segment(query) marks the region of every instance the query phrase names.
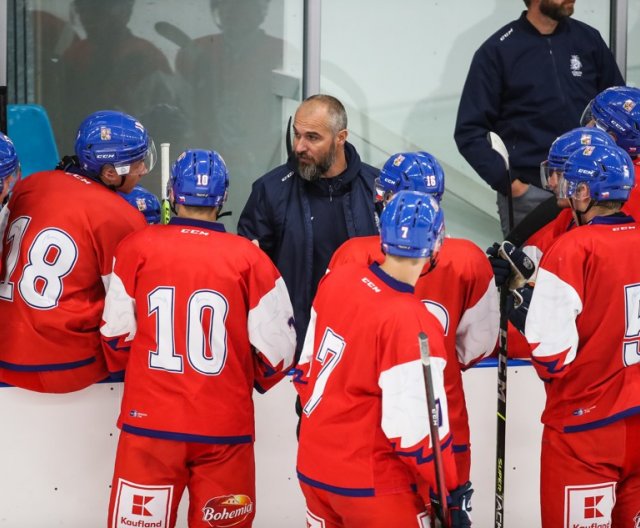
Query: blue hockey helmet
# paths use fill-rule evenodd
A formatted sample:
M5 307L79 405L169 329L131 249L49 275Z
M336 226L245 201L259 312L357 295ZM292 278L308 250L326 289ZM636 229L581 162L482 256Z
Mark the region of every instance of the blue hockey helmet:
M559 185L559 198L566 198L574 197L579 199L588 198L595 202L610 201L626 202L635 182L635 176L633 163L628 153L618 146L595 145L584 147L571 154L565 164L564 173Z
M632 157L636 157L640 152L640 88L622 86L609 88L598 94L592 102L590 108L591 116L597 127L613 135L617 145L627 151Z
M78 131L75 144L75 151L82 168L93 175L99 175L103 165L112 165L120 176L126 176L129 172L132 163L143 160L148 173L152 170L157 158L155 146L153 141L142 124L130 115L117 111L104 110L90 114L81 124Z
M15 147L11 139L7 136L1 133L0 134L0 191L6 177L13 175L17 175L19 168L19 163Z
M161 207L160 202L155 195L140 185L136 185L130 193L119 193L126 201L142 213L149 224L159 224L161 221Z
M411 258L429 258L433 261L439 252L444 234L444 216L441 208L436 199L425 193L414 191L400 191L393 196L384 209L381 215L381 236L382 248L385 254Z
M549 183L551 175L555 173L557 177L561 176L564 169L565 163L571 154L582 147L592 145L615 145L615 142L609 134L599 129L591 127L580 127L569 131L558 137L552 144L549 151L548 159L541 163L540 168L540 173L542 185L546 189L552 190L554 186Z
M221 207L226 200L229 183L228 172L224 160L216 151L194 149L183 152L174 163L171 169L171 174L168 184L167 193L173 191L174 203L189 206L212 207Z
M392 195L401 190L410 190L422 192L432 195L439 202L445 190L444 171L436 158L425 151L393 154L385 163L375 183L376 187L376 201L385 201Z

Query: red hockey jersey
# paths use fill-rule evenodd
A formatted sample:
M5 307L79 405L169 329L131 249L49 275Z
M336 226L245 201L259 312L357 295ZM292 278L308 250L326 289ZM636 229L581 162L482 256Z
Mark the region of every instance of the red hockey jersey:
M99 329L106 287L110 278L115 248L125 236L146 225L144 217L117 194L100 183L79 175L56 171L49 171L34 174L16 184L8 204L1 212L3 271L0 286L0 317L5 323L0 328L0 380L23 388L47 392L67 392L80 389L103 379L108 375L101 348Z
M523 250L534 262L538 266L543 255L560 236L575 226L572 209L568 207L561 210L556 218L531 236L523 246ZM530 358L530 349L528 343L522 334L509 323L508 334L508 353L510 358ZM630 193L629 200L624 204L622 211L636 219L640 218L640 159L634 162L636 184ZM536 275L531 280L535 281Z
M304 483L346 496L370 496L409 491L418 474L435 488L425 389L418 340L419 332L425 332L429 338L436 398L440 404L440 432L448 490L456 486L457 476L451 452L447 400L443 384L443 373L446 361L442 328L413 294L413 288L392 278L376 265L346 264L332 271L321 280L311 313L311 318L299 365L302 374L296 384L303 404L297 466L299 477Z
M106 357L111 371L126 369L124 392L118 426L131 433L160 438L213 443L241 443L253 441L254 427L252 393L253 387L263 392L280 380L293 361L295 345L292 308L284 281L268 257L248 240L225 232L222 224L174 218L168 226L154 225L125 239L117 250L113 277L106 299L102 332Z
M543 423L560 431L571 432L598 427L640 411L640 266L640 226L629 217L616 215L594 219L591 224L573 229L561 236L543 256L526 322L525 332L532 349L533 362L541 378L547 382L547 401L542 417Z
M416 295L443 326L447 353L447 364L445 372L445 383L450 413L450 421L455 451L464 451L469 448L470 436L467 411L462 382L461 371L493 352L496 345L499 328L499 302L492 269L486 255L473 243L467 240L447 237L443 242L436 266L433 270L419 278L415 288ZM384 261L378 236L350 238L336 251L329 265L330 271L347 262L371 263Z

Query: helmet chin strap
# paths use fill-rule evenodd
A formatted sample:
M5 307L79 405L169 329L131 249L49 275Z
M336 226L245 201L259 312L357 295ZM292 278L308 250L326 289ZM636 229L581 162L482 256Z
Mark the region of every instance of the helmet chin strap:
M577 221L578 221L578 225L585 225L585 222L583 220L583 215L584 215L590 211L590 210L596 203L597 202L592 199L591 199L589 204L586 209L587 210L581 211L580 211L576 209L573 201L570 201L572 210L576 213Z
M425 276L434 270L437 264L437 258L432 255L429 260L428 265L428 270L427 268L424 272L424 268L420 275L420 277L424 277Z

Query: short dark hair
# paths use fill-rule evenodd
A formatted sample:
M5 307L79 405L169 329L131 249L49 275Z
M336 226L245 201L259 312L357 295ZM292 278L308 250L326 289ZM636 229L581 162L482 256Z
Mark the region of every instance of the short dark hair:
M621 201L618 201L609 200L605 201L602 201L596 202L596 205L608 210L613 211L617 211L621 210L624 205L625 202Z
M531 3L531 0L523 0L527 8L529 8Z
M346 111L342 103L336 98L332 96L324 94L315 94L304 100L302 104L310 103L313 102L322 104L326 107L329 115L330 123L330 127L335 135L340 131L347 128L347 116Z

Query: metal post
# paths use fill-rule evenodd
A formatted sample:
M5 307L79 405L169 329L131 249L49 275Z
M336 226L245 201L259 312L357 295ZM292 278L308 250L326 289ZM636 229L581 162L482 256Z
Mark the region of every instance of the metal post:
M7 23L8 19L7 14L7 0L0 0L0 129L3 133L7 133Z
M611 12L610 21L610 46L619 68L626 80L627 60L627 37L628 15L628 0L611 0L610 8Z
M305 0L304 9L303 78L302 82L303 94L303 99L320 92L321 36L321 0Z

